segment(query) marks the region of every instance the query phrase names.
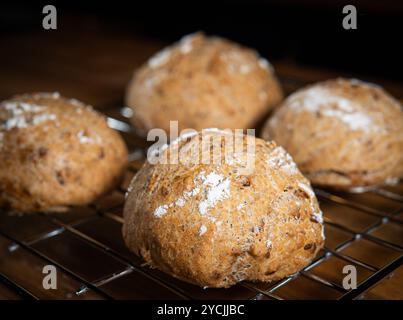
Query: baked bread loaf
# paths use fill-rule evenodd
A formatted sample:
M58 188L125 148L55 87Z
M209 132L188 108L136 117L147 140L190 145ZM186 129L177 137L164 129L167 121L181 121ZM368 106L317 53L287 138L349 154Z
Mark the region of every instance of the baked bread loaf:
M129 249L143 257L148 264L185 281L204 287L228 287L242 280L259 281L270 281L279 279L297 272L311 261L323 246L324 236L321 212L308 180L300 173L290 156L273 142L266 142L261 139L244 136L232 143L239 148L234 152L224 150L230 143L223 139L223 130L203 130L203 134L185 135L174 141L160 156L170 159L171 154L180 153L178 164L146 163L133 179L128 190L124 211L123 237ZM200 159L201 150L215 149L232 156L205 164ZM247 138L255 142L254 170L246 171L248 161ZM207 147L201 147L203 139L212 139Z
M178 42L156 54L144 65L136 71L127 88L126 97L126 104L134 110L132 121L139 134L145 136L151 128L160 128L169 131L170 120L179 122L179 130L190 128L197 130L210 127L227 128L255 128L256 123L273 107L281 101L283 96L282 91L271 66L265 59L259 57L255 51L218 37L206 37L201 32L183 38Z
M89 203L110 189L117 183L125 168L127 161L127 151L124 143L118 133L108 127L105 118L91 108L74 99L70 100L62 97L57 93L37 93L18 96L0 103L0 207L20 212L46 211L56 207L71 205L83 205Z
M285 148L293 157L301 171L308 177L313 184L343 189L362 190L371 186L393 183L403 176L403 114L401 105L380 87L354 79L335 79L309 86L298 91L288 97L267 122L264 127L262 135L267 140L274 140Z

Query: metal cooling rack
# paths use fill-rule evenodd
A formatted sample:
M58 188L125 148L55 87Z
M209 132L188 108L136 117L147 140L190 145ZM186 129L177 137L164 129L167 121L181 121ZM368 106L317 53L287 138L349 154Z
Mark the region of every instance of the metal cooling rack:
M333 192L319 189L315 190L324 212L327 238L325 247L314 261L297 274L273 283L255 283L243 282L229 289L203 289L177 280L155 269L151 269L140 259L126 249L121 236L122 212L125 191L131 178L140 167L144 158L144 142L134 136L127 120L128 110L112 108L105 111L110 126L120 131L127 143L130 153L130 166L122 185L104 198L87 207L70 209L67 213L38 214L22 216L12 216L0 211L0 298L49 299L225 299L356 299L389 276L403 264L403 184L385 188L379 188L360 194ZM356 266L359 284L355 290L345 290L342 285L342 268L346 264ZM44 266L50 264L56 266L58 271L58 290L44 290L42 284Z

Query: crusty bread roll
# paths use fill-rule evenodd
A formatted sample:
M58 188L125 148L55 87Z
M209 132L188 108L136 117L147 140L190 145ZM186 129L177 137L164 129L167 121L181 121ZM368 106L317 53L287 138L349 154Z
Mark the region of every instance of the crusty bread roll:
M179 130L190 128L197 130L210 127L227 128L254 128L256 124L270 109L281 101L283 96L282 91L271 66L265 59L259 57L255 51L218 37L206 37L201 32L184 37L177 43L155 54L148 62L135 72L133 77L127 88L126 97L126 104L134 110L132 121L139 134L144 136L151 128L161 128L168 131L170 119L179 121Z
M124 170L127 163L127 151L124 143L119 134L108 127L105 118L91 108L73 99L69 100L60 96L56 93L38 93L18 96L0 103L0 206L19 212L46 211L54 207L70 205L82 205L90 202L113 187L118 181Z
M281 145L291 154L301 170L310 180L313 184L338 188L359 190L371 186L392 183L403 176L403 114L401 104L379 87L354 79L336 79L319 83L302 89L289 96L266 123L262 134L265 139L274 140Z
M241 147L235 153L223 150L231 143L222 138L224 132L216 130L203 130L203 134L181 136L159 155L168 159L178 151L181 156L177 164L146 163L133 179L129 188L124 210L123 236L128 248L144 258L146 262L180 279L204 287L228 287L242 280L259 281L271 281L293 274L312 261L324 242L322 214L308 180L299 171L290 156L273 142L268 142L252 137L243 136L233 143ZM223 155L228 152L230 158L221 157L219 161L211 161L208 165L200 160L200 150L214 150L216 147ZM253 171L244 171L247 163L247 138L255 142L254 167ZM204 148L200 140L219 136Z

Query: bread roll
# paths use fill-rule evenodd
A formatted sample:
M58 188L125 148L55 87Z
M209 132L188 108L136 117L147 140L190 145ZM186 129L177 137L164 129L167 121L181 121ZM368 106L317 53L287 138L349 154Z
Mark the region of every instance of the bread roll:
M18 96L0 103L0 206L13 211L23 212L44 211L60 206L88 204L107 191L114 187L124 171L127 163L127 151L124 143L118 133L108 127L105 118L91 108L76 100L63 98L57 93L38 93Z
M268 140L272 139L282 146L291 154L301 170L314 184L336 188L360 190L373 186L396 182L403 174L403 113L400 103L378 86L353 79L336 79L315 84L299 90L287 98L265 125L263 132L263 137Z
M259 281L273 281L295 273L311 262L324 243L322 214L308 180L302 175L289 155L274 143L244 136L232 143L240 148L235 153L224 149L230 144L223 137L228 134L217 130L205 131L201 134L182 136L160 154L168 159L178 151L181 159L176 164L146 163L133 179L128 192L124 210L123 236L128 248L143 258L148 263L179 279L205 287L228 287L242 280ZM202 139L213 139L205 150L219 149L222 155L228 152L231 158L205 163L199 159L202 148ZM248 161L247 138L255 144L253 171L245 171Z
M265 59L258 56L256 52L232 42L218 37L206 37L201 32L184 37L178 42L156 54L135 73L127 88L126 97L126 104L134 110L132 121L139 134L145 136L151 128L162 128L168 132L170 121L178 121L180 130L190 128L197 130L210 127L227 128L255 128L256 123L272 108L282 100L283 94L272 67Z

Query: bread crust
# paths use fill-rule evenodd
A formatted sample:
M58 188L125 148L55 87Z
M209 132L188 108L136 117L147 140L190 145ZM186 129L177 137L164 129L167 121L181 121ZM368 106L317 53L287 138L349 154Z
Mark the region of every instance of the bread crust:
M127 164L127 150L123 140L118 133L108 127L105 118L90 107L76 100L63 98L57 93L37 93L17 96L5 101L0 104L0 206L11 211L23 212L46 211L50 210L54 207L73 205L86 205L115 186L123 173Z
M315 84L302 89L288 97L265 124L262 134L263 138L269 140L273 139L291 154L301 170L310 179L313 184L342 189L358 189L365 187L393 183L403 176L403 114L401 104L380 87L354 79L343 79L339 78Z
M259 281L273 281L295 273L311 262L324 243L322 214L308 180L301 174L288 154L274 143L256 139L255 170L248 175L240 174L242 166L246 163L245 155L234 154L234 161L205 164L195 161L197 156L191 153L195 146L200 145L201 133L175 142L162 154L168 156L176 150L181 150L181 162L177 164L151 164L147 161L132 180L127 196L124 211L123 237L128 248L141 257L152 267L156 267L177 278L204 287L229 287L242 280ZM221 140L212 142L213 146L224 148L225 143ZM202 136L218 135L212 132Z
M136 71L127 88L126 95L126 104L134 110L132 121L139 134L145 136L150 129L155 128L170 129L169 121L178 120L180 130L191 128L197 130L211 127L224 128L255 128L257 122L282 100L283 96L282 90L274 74L274 70L269 63L254 51L224 39L216 37L206 37L201 32L185 37L177 43L157 53L145 64Z

